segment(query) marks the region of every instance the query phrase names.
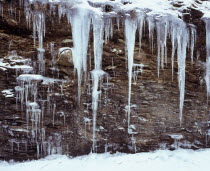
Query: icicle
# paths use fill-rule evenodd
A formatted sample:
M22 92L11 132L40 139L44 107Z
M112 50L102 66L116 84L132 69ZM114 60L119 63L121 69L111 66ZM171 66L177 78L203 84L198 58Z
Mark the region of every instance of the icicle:
M30 103L29 102L25 105L27 105L26 109L27 117L27 126L29 123L29 121L31 121L32 129L33 130L35 131L35 139L37 139L38 135L38 130L40 130L41 126L41 109L40 111L39 106L36 102Z
M135 153L137 152L136 143L136 138L135 138L133 133L131 138L132 146L132 147Z
M138 22L139 36L139 49L141 49L141 44L143 31L143 27L145 20L145 14L141 12L139 12L138 15ZM140 53L140 50L139 51Z
M131 95L132 73L133 66L134 60L134 55L135 39L137 27L137 20L130 17L132 16L128 15L127 15L125 19L125 33L126 43L126 47L128 58L128 74L129 82L128 99L128 132L129 132L130 121L131 105Z
M62 4L58 4L58 9L59 23L61 19L64 15L65 13L66 15L67 11L66 7Z
M37 11L33 14L33 19L34 25L33 23L34 29L34 41L36 44L36 35L38 36L39 46L40 49L43 49L43 38L45 35L45 14L43 12Z
M19 5L22 6L23 6L24 2L24 0L19 0Z
M154 41L153 43L154 39L154 34L155 24L154 17L152 16L148 16L146 19L148 24L149 34L150 47L152 51L152 55L153 54L154 48Z
M45 72L45 59L44 55L45 51L43 48L39 48L37 49L38 53L38 57L37 55L38 60L39 68L38 67L39 74L43 74L44 76Z
M183 106L184 105L185 87L185 78L186 60L186 52L189 38L188 31L186 25L183 21L181 21L179 27L176 29L178 29L177 42L178 46L177 50L178 64L178 77L180 93L180 111L179 113L180 125L182 124Z
M105 73L102 69L101 71L102 61L103 42L104 24L104 22L102 17L98 15L95 15L93 19L93 26L94 44L94 56L95 68L91 73L92 78L93 82L92 93L92 101L93 119L93 142L92 151L95 152L96 152L96 125L97 113L99 97L101 91L98 91L100 79L101 81L104 74L105 76Z
M177 32L177 28L176 24L172 23L174 24L171 24L171 30L170 31L171 35L172 49L171 61L172 71L172 80L173 82L174 72L174 59L177 46L177 38L176 40Z
M95 68L96 70L100 70L102 66L102 61L103 45L103 40L104 26L104 22L101 16L94 16L93 22L93 26L94 42L94 56Z
M113 37L113 27L112 18L106 18L105 21L104 25L105 27L105 42L106 42L111 38Z
M39 144L37 144L37 160L40 156L40 151Z
M196 41L196 38L197 34L196 29L194 25L190 25L190 45L191 59L191 64L193 64L194 50L195 45Z
M73 50L72 50L74 67L76 68L78 77L78 101L80 104L81 90L82 72L84 71L86 77L87 67L87 54L89 38L90 26L91 19L89 15L89 11L85 9L76 9L76 11L71 15L70 13L70 20L72 28L72 32L74 45Z
M40 75L32 75L22 74L24 75L20 75L17 79L19 86L15 88L17 96L17 101L18 99L21 103L21 109L23 112L23 106L26 105L26 114L27 130L29 127L29 122L31 119L32 125L32 130L36 131L35 132L35 138L37 135L38 128L40 128L41 122L41 110L39 109L39 105L36 103L38 94L37 87L37 82L42 80L44 78ZM33 100L33 103L30 103L29 100Z
M36 44L36 36L37 34L38 38L39 45L37 51L38 49L38 57L39 69L39 73L41 74L45 74L45 63L44 54L45 50L43 48L43 38L45 34L45 14L43 12L37 11L35 13L34 11L33 18L33 27L34 43L34 47Z
M31 23L32 13L30 7L29 9L29 4L25 2L24 6L24 10L26 19L27 26L29 30L31 27ZM36 36L34 35L34 38ZM35 32L34 30L34 32L35 35ZM35 25L34 28L35 29Z
M120 26L120 17L116 17L116 22L118 30L119 32Z
M210 94L210 19L205 18L204 20L206 24L206 53L207 57L206 62L206 74L205 78L206 82L207 94L208 97Z
M168 32L168 26L169 28L168 17L166 16L160 16L156 17L157 20L156 25L157 35L158 51L157 64L158 62L158 78L160 74L160 66L163 70L164 68L164 63L167 63L167 45L166 47Z
M56 56L54 48L54 44L52 41L50 44L50 51L52 58L52 67L55 67L56 63L56 58L55 60Z
M8 12L10 17L13 18L13 14L15 14L15 9L13 9L13 4L11 3L8 8Z
M53 128L55 124L55 116L56 108L56 104L54 102L53 109Z

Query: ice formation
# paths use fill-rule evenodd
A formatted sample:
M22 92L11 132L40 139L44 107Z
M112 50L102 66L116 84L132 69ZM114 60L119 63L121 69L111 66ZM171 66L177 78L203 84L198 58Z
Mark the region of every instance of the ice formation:
M103 75L105 75L105 73L102 69L102 61L103 43L104 24L103 18L99 15L95 15L93 19L93 26L94 44L94 55L95 69L92 71L91 72L93 82L92 95L92 101L93 119L93 146L92 148L93 152L96 152L96 125L97 113L99 98L101 91L98 91L100 81L102 80Z
M45 14L42 12L37 12L33 13L33 25L34 41L34 45L36 45L36 35L38 38L38 43L39 41L37 50L38 52L38 57L39 71L40 74L44 74L45 72L45 66L44 53L45 51L43 47L43 38L45 34Z
M67 13L67 18L70 20L72 28L72 33L74 46L73 51L73 59L74 67L76 68L78 77L78 100L80 104L81 89L81 85L83 72L84 72L84 78L86 78L87 74L87 56L88 46L90 31L90 26L91 18L88 16L90 15L89 10L80 8L78 8L72 13L75 13L71 15L71 11Z
M126 42L126 46L128 57L128 72L129 82L128 99L128 129L129 129L130 124L130 120L131 106L131 90L132 78L132 74L134 59L134 53L135 41L137 26L137 20L134 19L134 20L129 16L127 14L125 21L125 30ZM128 130L128 132L130 131Z
M133 62L133 57L135 42L135 36L137 28L139 29L139 36L140 34L139 42L141 46L141 38L144 20L148 21L149 35L151 47L153 47L153 39L154 29L156 29L157 35L157 65L158 70L157 74L159 78L160 73L160 69L164 69L164 65L167 64L167 40L171 37L172 47L172 53L171 57L172 69L172 80L174 75L173 73L175 52L177 51L178 71L178 77L180 93L180 114L179 118L182 123L182 117L184 101L185 87L185 66L187 46L190 46L191 50L191 57L193 61L194 44L195 44L196 31L192 28L189 30L184 22L176 16L169 14L159 15L155 15L151 14L145 19L146 14L137 11L136 15L137 17L132 16L132 18L126 15L125 24L125 29L126 41L128 57L128 73L129 77L128 110L128 128L130 123L130 115L131 93L132 73L134 65ZM191 40L189 36L189 35L191 35Z
M78 82L78 104L80 104L81 98L83 93L81 88L83 84L87 83L88 87L87 93L92 95L92 110L93 114L92 121L92 128L93 132L92 140L93 142L92 151L97 153L97 112L99 108L99 102L102 92L103 78L109 76L103 71L102 64L103 43L107 43L114 35L114 24L120 29L122 22L125 33L125 37L128 77L128 103L126 107L127 113L127 123L128 133L132 135L132 144L134 149L136 149L135 144L136 140L131 129L131 117L132 85L137 79L137 74L143 71L144 65L139 63L134 63L134 50L137 42L139 45L139 53L141 53L142 39L145 29L148 28L149 37L149 46L153 55L155 52L155 46L157 43L157 77L161 77L161 71L171 62L172 74L172 81L174 78L174 67L177 56L178 70L178 84L180 92L179 113L180 125L182 122L185 92L185 75L187 48L189 48L192 64L194 59L194 49L196 41L196 29L194 25L187 25L183 20L179 18L180 13L194 2L190 0L183 4L182 8L178 10L173 7L173 2L165 0L148 1L140 0L131 0L127 4L120 0L112 1L104 0L100 2L96 0L83 1L79 0L68 1L64 0L34 0L24 1L20 0L20 4L24 5L26 18L28 27L33 30L34 45L38 50L37 61L38 75L27 74L21 75L17 78L18 84L16 91L17 100L21 101L21 108L26 110L27 129L30 121L32 126L31 130L35 139L39 136L42 136L41 144L37 142L37 150L39 154L44 148L46 152L44 130L42 123L45 111L52 114L53 127L55 125L56 109L56 104L51 102L51 97L49 96L45 99L38 99L38 85L43 84L48 85L48 93L53 91L51 86L55 81L63 83L61 80L44 77L45 73L45 53L44 38L46 30L46 8L45 4L50 3L50 15L56 15L58 13L60 23L63 16L66 16L68 22L71 26L73 43L73 47L60 48L57 54L61 54L65 51L72 51L74 68L77 74ZM210 19L205 18L207 35L206 38L207 46L206 83L208 95L210 94ZM52 58L52 67L55 67L56 60L54 46L52 42L49 47ZM91 57L88 53L92 44L94 51L94 70L91 69ZM6 69L10 66L0 60L0 69ZM169 40L171 41L172 52L169 57L167 49ZM62 151L57 145L55 150L48 149L48 153L55 151ZM114 10L106 11L105 5L109 4ZM0 2L0 15L3 15L3 7ZM93 32L93 43L88 40ZM207 11L207 5L199 8ZM86 128L86 122L91 122L85 118L85 130ZM60 113L64 118L65 125L65 113ZM63 94L63 85L61 85L61 94ZM45 103L47 103L47 109L44 109ZM136 42L136 35L140 36ZM90 81L92 78L92 92ZM31 4L35 4L32 9ZM205 16L208 16L208 12L206 12ZM39 8L40 3L43 7Z
M184 22L175 15L173 14L169 14L163 10L156 13L147 13L144 6L132 14L129 9L123 9L126 11L124 25L125 29L126 47L128 58L128 78L129 82L128 97L128 110L127 108L128 116L128 132L129 132L131 108L131 93L132 79L135 79L133 70L137 64L134 65L134 49L136 41L135 40L137 28L139 31L139 45L141 49L141 42L145 21L147 21L149 32L150 45L152 50L154 49L154 29L157 33L157 39L158 51L157 58L158 78L160 74L160 69L164 69L164 65L167 64L167 41L170 36L172 44L172 53L171 57L172 65L172 80L174 75L173 73L175 53L177 50L178 65L179 67L178 76L180 92L180 122L181 124L184 100L185 78L185 67L186 51L187 45L190 45L191 51L191 60L193 60L194 45L196 37L196 32L193 27L189 30ZM91 24L93 26L94 46L94 57L95 69L91 73L93 82L92 95L93 123L93 151L96 150L96 120L100 91L98 91L100 81L105 73L104 72L101 67L103 42L105 39L106 43L113 35L113 28L112 17L118 16L114 13L108 14L101 13L100 10L91 7L85 2L73 1L69 3L60 1L51 2L54 4L58 4L58 8L59 18L66 14L69 23L71 24L74 47L72 49L74 66L77 72L78 80L78 102L80 103L82 79L86 80L87 76L87 56ZM30 12L33 16L34 39L34 43L36 43L36 34L39 41L38 55L39 67L40 74L44 72L44 60L43 37L45 33L45 14L41 11ZM31 17L27 17L28 21ZM119 24L119 20L117 17L117 21ZM192 37L188 37L190 33Z
M209 97L210 93L210 19L208 18L204 18L204 20L206 24L206 56L207 54L206 63L206 74L205 78L206 82L207 94Z
M50 143L46 140L45 135L45 130L43 126L44 117L45 113L50 114L52 113L52 122L54 127L56 104L51 104L51 103L50 99L47 99L48 104L48 108L46 110L44 107L44 100L38 98L39 88L38 90L39 84L47 85L48 86L48 90L50 90L54 83L57 82L64 82L63 80L48 78L41 75L31 74L23 74L18 77L17 78L18 86L15 87L16 95L16 99L18 103L19 100L21 104L21 108L22 112L26 110L26 125L28 133L30 132L32 139L36 144L37 146L37 156L38 158L46 154L53 154L56 152L51 152L52 149ZM56 150L60 155L60 150ZM60 145L59 148L60 149Z
M179 65L178 75L180 94L180 124L182 120L182 116L184 100L185 80L185 69L186 49L188 45L191 50L191 61L193 61L194 50L194 46L196 39L196 31L194 27L187 28L186 24L182 20L178 18L179 11L169 13L167 10L172 8L171 4L165 1L161 3L163 9L159 8L155 10L154 6L149 5L150 1L148 1L148 6L140 5L135 1L125 7L120 6L118 2L111 2L115 5L118 5L115 12L103 13L99 9L91 7L89 4L99 3L94 1L89 2L83 1L73 1L69 2L63 1L51 1L51 7L54 5L58 5L58 10L59 18L66 15L69 23L71 24L72 30L72 34L74 46L72 50L73 54L73 60L74 66L77 72L78 80L78 102L80 103L82 79L86 80L87 76L87 56L91 24L93 26L94 38L94 48L95 70L101 70L101 66L100 59L96 58L102 53L102 48L98 48L96 45L100 46L102 40L103 42L103 36L106 43L113 35L113 26L112 19L113 17L117 19L117 23L119 23L119 19L116 13L119 11L119 7L123 9L127 13L125 16L125 25L126 46L128 57L128 76L129 80L128 101L128 128L130 123L130 116L131 90L134 60L133 57L135 42L135 37L137 29L139 30L139 45L141 49L141 42L145 20L148 24L150 44L152 52L154 48L154 30L156 30L157 36L157 75L160 76L160 69L164 69L164 65L168 64L167 43L168 39L171 38L172 46L171 65L172 63L172 80L174 74L173 72L175 56L177 50L178 67ZM38 36L39 43L38 56L40 70L44 68L44 62L43 38L45 31L45 17L43 11L32 11L33 16L34 34L34 40ZM101 20L94 20L98 14L102 16ZM137 3L140 7L136 9L133 7ZM101 24L101 28L97 28L98 22ZM135 12L130 13L131 9L135 9L135 11ZM97 75L92 72L93 78ZM93 89L96 89L95 84L93 84ZM93 104L93 110L98 107L94 107L94 101ZM96 34L95 32L99 32L100 36ZM93 91L92 96L96 97ZM150 8L150 11L146 10L144 9ZM41 3L46 3L49 1L45 1ZM34 3L38 1L30 1Z

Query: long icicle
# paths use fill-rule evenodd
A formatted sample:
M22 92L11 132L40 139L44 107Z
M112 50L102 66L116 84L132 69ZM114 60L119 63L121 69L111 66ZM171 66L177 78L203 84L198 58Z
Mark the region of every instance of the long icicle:
M177 40L178 46L177 50L178 64L178 78L180 93L180 103L179 107L180 109L179 116L180 122L180 126L182 125L183 107L184 106L185 90L185 84L186 66L186 56L187 46L189 42L189 36L187 28L185 23L184 22L180 22L178 27L177 30L178 30L177 35Z
M128 114L128 134L129 132L130 121L131 105L131 100L132 78L132 72L134 60L134 55L135 39L137 27L137 21L136 19L132 19L130 15L127 15L125 19L125 30L126 46L128 61L128 78L129 82L128 87L129 85L128 96L128 106L127 110Z
M210 94L210 19L204 19L204 20L206 24L206 74L205 78L207 91L207 98Z
M66 16L71 19L70 20L72 28L72 33L74 45L73 50L73 59L74 67L76 68L78 77L78 103L80 104L81 91L82 73L84 72L86 76L87 68L87 56L89 37L90 29L90 25L91 19L89 15L89 11L86 9L81 9L79 8L75 10L73 14L69 13L70 17Z
M105 73L101 68L102 66L102 62L103 44L104 26L104 22L102 16L98 15L97 15L93 17L93 26L94 44L94 56L95 68L91 73L92 78L93 82L92 93L92 101L93 119L93 135L92 142L93 140L92 150L93 152L97 152L97 150L96 127L97 115L99 96L101 92L102 91L98 91L99 85L99 83Z

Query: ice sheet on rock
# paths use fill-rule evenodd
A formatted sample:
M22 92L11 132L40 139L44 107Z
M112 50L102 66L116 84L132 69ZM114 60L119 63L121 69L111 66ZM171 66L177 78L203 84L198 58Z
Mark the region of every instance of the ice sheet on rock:
M6 55L3 59L4 62L15 63L20 63L27 64L31 62L31 59L24 58L21 56L17 55L17 52L15 51L9 51L7 57Z
M26 129L20 129L22 128L18 129L19 128L15 129L12 129L12 131L20 132L24 132L28 133L29 131Z
M6 62L4 62L4 59L0 59L0 66L4 72L5 71L8 69L14 69L18 70L27 71L29 72L33 70L33 68L31 66L27 65L21 65L23 64L19 65L11 65L10 63ZM27 61L23 60L19 61L17 60L12 60L15 62L22 62L20 63L25 62Z
M32 81L41 81L45 78L41 75L29 74L23 74L18 77L17 78L18 81L23 81L27 82Z
M43 75L29 74L23 74L18 77L17 78L18 81L23 81L27 82L34 81L43 81L42 84L48 84L56 82L65 82L65 80L51 78L42 76Z
M179 134L171 134L169 135L172 139L179 140L181 139L184 138L183 135Z
M6 98L10 98L15 96L14 95L13 89L8 89L10 90L3 90L2 93Z
M3 71L7 71L7 69L2 67L0 67L1 70Z
M72 51L72 48L68 47L61 47L63 48L59 48L58 53L60 54L64 54L65 52Z
M34 69L29 65L31 65L31 61L30 59L26 59L22 58L24 57L18 56L16 51L10 51L12 52L8 52L8 56L6 56L2 59L0 59L0 67L5 68L2 70L6 71L8 69L14 69L18 71L23 71L24 73L28 73L32 71Z

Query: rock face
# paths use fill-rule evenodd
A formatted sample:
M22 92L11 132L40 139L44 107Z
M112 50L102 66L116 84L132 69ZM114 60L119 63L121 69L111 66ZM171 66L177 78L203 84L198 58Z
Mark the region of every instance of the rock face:
M92 146L92 110L91 105L92 99L91 92L92 84L89 73L85 75L86 79L82 80L81 99L79 105L77 96L78 86L72 56L72 50L64 47L73 48L71 29L64 16L59 24L58 18L53 20L48 15L46 19L46 35L44 39L45 57L45 72L44 77L38 79L37 75L30 79L30 84L37 94L31 93L29 86L28 98L30 102L27 110L27 104L21 106L17 96L22 97L17 89L22 87L26 83L16 80L20 74L37 74L39 67L37 56L39 52L35 49L31 30L27 28L22 7L16 7L16 17L14 11L10 14L8 10L4 10L3 15L0 15L0 56L1 60L0 75L0 160L7 160L13 159L19 161L38 158L55 153L67 154L73 156L82 155L90 153ZM179 116L179 89L176 77L178 69L177 62L175 62L175 69L174 80L172 80L170 59L165 69L161 70L159 79L157 75L157 57L151 51L149 47L149 34L146 30L142 39L142 47L140 55L138 42L136 42L134 54L135 63L140 63L144 65L136 79L132 84L131 115L130 128L134 134L127 134L127 119L128 81L126 64L127 60L125 51L124 32L122 28L117 29L117 25L114 25L114 37L104 44L103 52L102 69L109 74L109 83L101 83L102 93L97 114L97 124L96 128L97 140L97 152L102 153L106 151L113 152L117 151L131 153L156 150L160 148L175 149L179 147L196 149L209 147L209 108L207 104L207 100L204 76L205 76L205 61L206 57L205 48L205 23L201 20L202 14L193 9L189 11L190 15L185 17L186 21L197 26L197 39L194 56L195 61L191 65L190 52L188 52L186 67L186 87L182 125L180 127ZM90 42L88 53L89 58L88 69L94 69L93 46ZM10 3L6 1L2 3L5 9L9 9ZM40 116L40 126L35 121L35 116ZM38 108L32 101L37 96ZM169 45L167 54L171 55L171 49ZM43 127L35 132L38 126ZM106 8L111 11L111 6ZM92 35L89 42L93 40ZM39 113L40 108L43 112Z

